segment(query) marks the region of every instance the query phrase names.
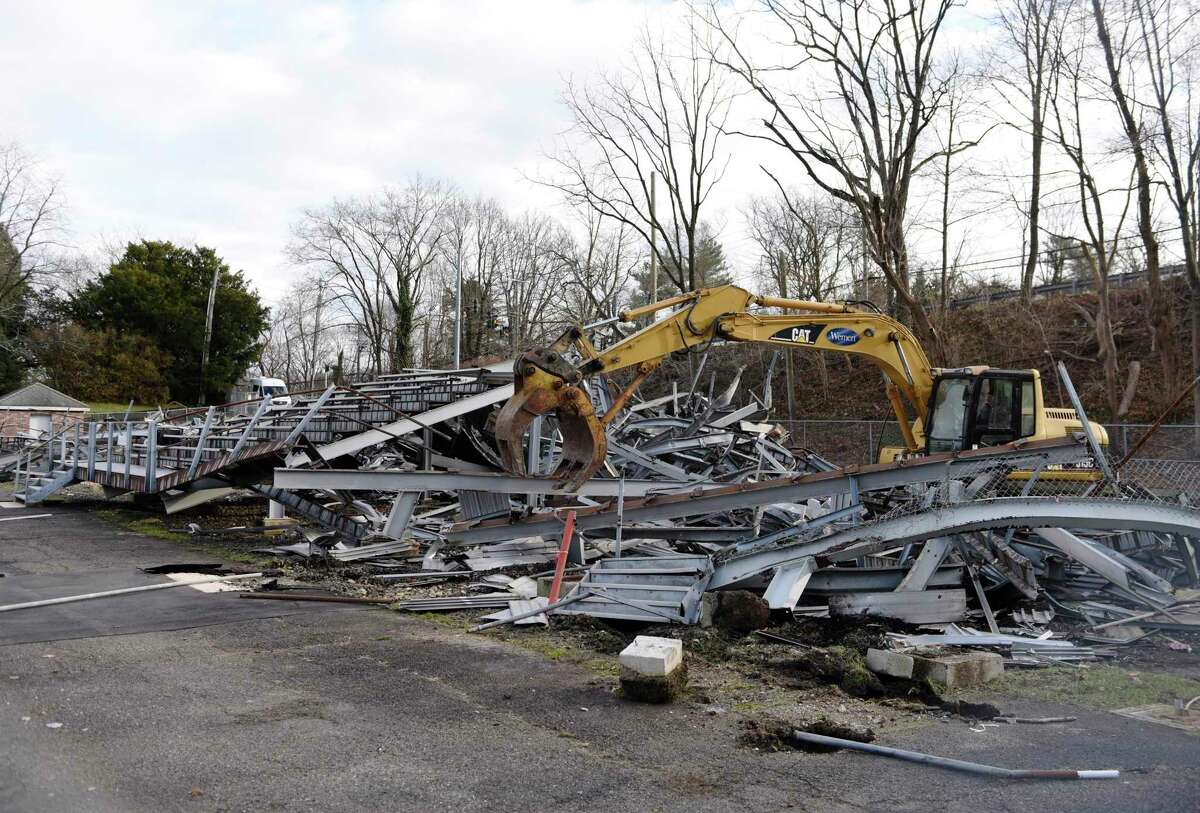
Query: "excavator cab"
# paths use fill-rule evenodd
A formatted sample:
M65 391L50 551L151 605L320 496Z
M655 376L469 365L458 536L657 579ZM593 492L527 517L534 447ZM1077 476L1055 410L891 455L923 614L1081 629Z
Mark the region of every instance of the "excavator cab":
M988 368L965 368L943 371L935 378L929 416L925 424L925 453L932 454L1008 444L1022 438L1034 438L1038 433L1037 416L1040 405L1040 380L1034 370L1007 370Z

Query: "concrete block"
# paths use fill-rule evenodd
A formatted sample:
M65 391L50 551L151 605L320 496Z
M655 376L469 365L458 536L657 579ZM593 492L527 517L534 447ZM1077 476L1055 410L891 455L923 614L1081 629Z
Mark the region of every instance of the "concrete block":
M899 678L912 679L914 666L914 658L906 654L889 650L873 649L868 649L866 656L866 662L868 669L878 674Z
M669 703L679 696L686 687L686 669L682 662L682 641L650 636L638 636L619 656L620 670L619 677L622 696L629 700L651 703Z
M682 644L681 640L649 636L637 636L634 641L621 652L618 659L620 666L637 674L652 677L664 677L679 667L682 662Z
M1000 677L1003 673L1003 659L999 654L991 652L971 652L958 654L931 656L913 656L913 676L918 679L926 679L942 685L951 690L977 686Z

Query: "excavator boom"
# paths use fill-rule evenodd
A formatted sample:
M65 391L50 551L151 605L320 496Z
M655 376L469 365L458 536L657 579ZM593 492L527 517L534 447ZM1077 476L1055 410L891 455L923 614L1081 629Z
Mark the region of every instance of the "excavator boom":
M622 313L619 318L626 322L678 305L675 311L599 353L577 327L567 331L551 347L524 353L514 364L515 393L497 416L496 435L503 463L510 472L524 473L523 437L530 424L540 415L556 415L563 438L563 457L556 474L569 490L575 490L603 465L607 449L605 426L643 380L671 353L704 349L715 341L754 342L793 347L799 346L860 355L878 366L888 380L888 392L908 450L917 451L914 426L925 417L934 380L926 354L906 327L884 315L837 304L757 296L736 286L729 285L695 292ZM586 391L579 386L585 378L633 368L637 373L606 415L597 417ZM573 345L584 360L576 367L562 355ZM787 309L796 313L767 314L749 310L753 306ZM909 418L909 407L917 418Z

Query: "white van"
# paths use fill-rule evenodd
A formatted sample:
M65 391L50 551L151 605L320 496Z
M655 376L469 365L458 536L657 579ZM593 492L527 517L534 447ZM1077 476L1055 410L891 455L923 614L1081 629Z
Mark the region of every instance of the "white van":
M287 386L282 379L258 376L251 376L240 381L230 393L229 398L230 402L258 400L271 395L271 405L280 406L289 406L293 404L293 400L288 393Z

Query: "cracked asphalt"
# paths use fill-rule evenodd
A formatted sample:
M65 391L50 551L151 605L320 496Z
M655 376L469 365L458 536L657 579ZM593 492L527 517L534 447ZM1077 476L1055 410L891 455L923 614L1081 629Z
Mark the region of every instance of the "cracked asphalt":
M547 809L566 804L582 810L796 810L1183 811L1198 809L1197 737L1105 713L1029 701L1000 702L1005 710L1028 716L1076 715L1069 725L987 727L977 732L960 720L880 732L884 744L1011 767L1120 768L1118 781L1021 783L967 776L860 754L761 753L737 747L738 714L715 715L689 704L653 707L621 702L607 681L571 664L555 662L500 642L380 609L340 609L181 630L0 646L0 811L450 811ZM0 523L0 571L6 575L64 573L210 559L172 544L116 529L81 508L49 504L36 509L52 518ZM138 613L137 596L119 600Z

